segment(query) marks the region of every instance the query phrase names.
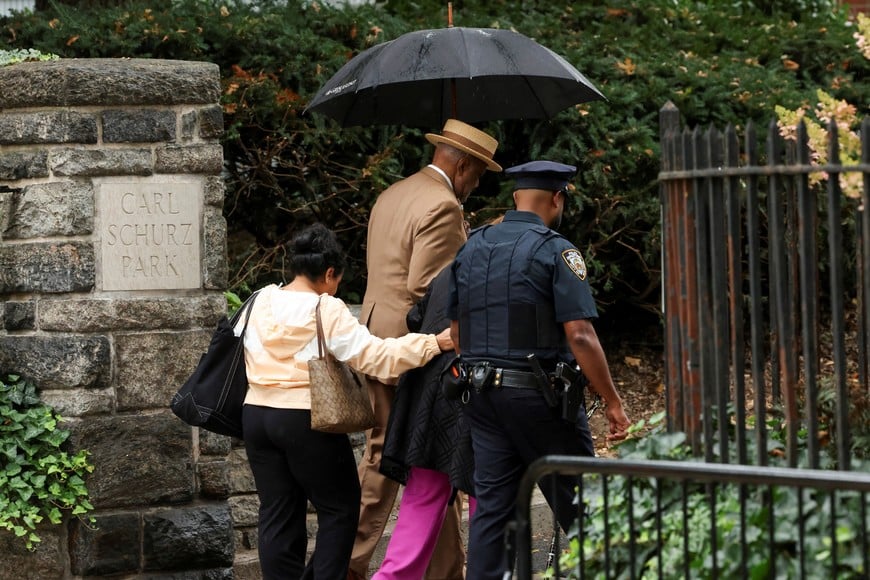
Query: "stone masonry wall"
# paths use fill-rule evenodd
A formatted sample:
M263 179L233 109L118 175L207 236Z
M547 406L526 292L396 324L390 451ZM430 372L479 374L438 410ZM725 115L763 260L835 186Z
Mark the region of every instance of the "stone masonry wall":
M222 292L226 285L226 226L223 216L222 150L219 139L223 129L218 66L207 63L148 60L72 60L0 66L0 371L21 373L37 384L43 399L66 417L73 449L89 449L95 470L87 482L95 509L96 526L85 525L75 518L62 525L40 528L43 541L33 554L5 533L0 533L0 578L31 579L113 577L136 578L233 578L234 554L256 546L256 495L240 442L187 427L167 409L172 395L194 367L226 305Z

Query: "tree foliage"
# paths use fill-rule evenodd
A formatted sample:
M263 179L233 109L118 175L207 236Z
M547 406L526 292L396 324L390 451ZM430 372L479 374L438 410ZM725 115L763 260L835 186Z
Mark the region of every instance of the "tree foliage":
M868 63L857 48L851 22L826 0L690 2L686 0L600 0L564 4L540 1L471 0L454 2L454 25L513 28L562 54L598 86L609 100L572 107L549 121L504 121L486 125L502 142L496 157L505 167L532 158L548 158L578 165L577 200L561 231L583 251L600 305L622 310L631 305L653 310L658 308L660 234L657 177L659 164L658 113L667 100L676 103L687 125L769 123L777 105L793 110L814 102L817 89L864 108L869 101ZM359 301L365 288L365 245L367 214L379 190L426 164L431 153L422 133L439 127L384 127L340 129L332 120L302 111L317 89L355 53L414 29L446 26L447 6L439 0L391 0L382 5L337 8L311 1L132 0L122 5L101 8L75 7L52 3L44 12L0 18L0 48L33 48L65 57L137 57L213 61L221 67L226 133L224 139L227 193L225 211L230 228L231 289L246 294L247 288L285 278L285 245L294 230L317 219L336 229L351 259L342 290L345 299ZM510 184L489 173L465 207L474 225L510 207Z

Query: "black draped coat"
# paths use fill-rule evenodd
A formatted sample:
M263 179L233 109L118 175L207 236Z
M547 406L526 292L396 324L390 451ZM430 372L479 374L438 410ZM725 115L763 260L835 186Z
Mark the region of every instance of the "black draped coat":
M389 418L380 470L385 475L403 484L407 483L410 467L414 466L438 471L448 474L454 487L473 496L473 456L470 434L462 416L460 401L449 401L443 398L440 382L440 374L455 356L451 351L438 356L425 366L408 372L402 376L399 382ZM446 314L448 299L450 265L431 282L426 294L409 312L406 319L409 331L436 334L449 327L450 321Z

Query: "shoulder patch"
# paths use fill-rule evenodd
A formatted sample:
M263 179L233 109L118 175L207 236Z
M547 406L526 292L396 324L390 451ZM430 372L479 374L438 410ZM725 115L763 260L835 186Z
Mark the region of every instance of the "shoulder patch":
M581 280L586 280L587 272L586 266L581 254L577 249L572 248L563 251L561 255L566 264L577 277Z

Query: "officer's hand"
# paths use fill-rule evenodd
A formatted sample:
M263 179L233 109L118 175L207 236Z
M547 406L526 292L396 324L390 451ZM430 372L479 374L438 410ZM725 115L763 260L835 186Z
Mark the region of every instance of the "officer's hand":
M454 350L454 344L450 334L450 327L435 336L439 347L442 352L450 351Z
M609 433L606 437L607 441L619 441L625 439L627 435L627 431L631 424L620 401L619 403L608 404L605 409L605 414L609 423Z

